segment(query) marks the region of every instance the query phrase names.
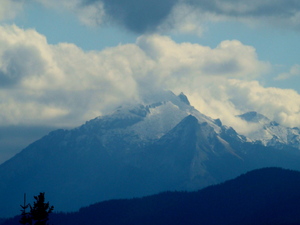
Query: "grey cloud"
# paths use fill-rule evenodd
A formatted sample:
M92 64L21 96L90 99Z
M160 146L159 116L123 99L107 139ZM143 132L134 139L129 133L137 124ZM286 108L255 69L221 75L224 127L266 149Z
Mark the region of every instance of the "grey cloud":
M208 74L214 75L225 74L233 74L238 72L242 69L238 61L234 60L229 60L218 63L208 63L204 66L203 71Z
M39 51L35 47L19 46L17 47L8 49L3 53L1 61L2 61L0 69L0 87L9 87L18 84L22 79L22 78L30 75L34 72L35 73L41 73L44 68L44 63L41 56Z
M212 12L218 14L232 16L239 16L243 17L248 16L286 16L288 17L293 15L300 10L300 2L296 0L271 0L259 1L255 0L251 1L245 0L221 0L223 1L217 0L186 0L185 2L201 9L208 12Z
M0 3L0 21L4 20L10 20L14 18L22 9L23 8L23 4L25 0L1 0Z
M260 23L264 21L278 25L278 21L283 21L282 24L286 24L291 27L300 28L300 24L295 18L300 11L300 1L296 0L269 0L261 1L255 0L251 1L245 0L162 0L143 1L141 0L82 0L84 5L91 5L98 2L103 2L106 14L106 21L113 21L121 25L134 32L141 33L156 31L158 27L162 25L171 14L175 5L183 4L191 6L194 9L198 10L198 14L203 14L208 13L214 16L224 16L235 19L256 18ZM168 27L172 28L173 24L168 21Z
M138 33L143 33L147 31L151 31L156 29L164 20L170 13L173 7L177 2L179 0L153 0L149 1L133 0L103 0L104 5L106 13L116 22L123 25L128 29ZM85 0L84 4L93 4L99 0Z

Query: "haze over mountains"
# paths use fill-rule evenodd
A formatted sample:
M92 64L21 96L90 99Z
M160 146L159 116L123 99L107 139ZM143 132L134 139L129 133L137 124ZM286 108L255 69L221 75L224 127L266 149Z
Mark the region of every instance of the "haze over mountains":
M183 190L195 190L233 178L249 170L269 166L276 166L293 169L300 170L299 129L284 127L255 112L247 113L239 117L251 123L255 123L259 129L246 137L237 133L234 129L223 125L221 121L212 119L204 115L189 104L188 100L184 94L177 96L170 92L162 92L155 95L145 97L143 103L129 105L120 107L113 113L109 115L98 117L77 128L70 130L56 130L30 145L14 157L0 165L0 217L12 216L19 213L19 206L22 202L24 192L31 197L42 191L46 192L48 200L55 206L57 211L72 211L93 203L110 199L139 197L164 191Z
M110 200L90 205L72 213L54 213L50 215L50 224L79 225L87 224L91 225L106 224L113 225L150 224L201 224L248 225L263 225L267 224L278 225L295 225L300 224L300 209L299 205L300 195L300 171L285 170L278 168L264 168L249 172L238 177L218 185L214 185L195 192L165 192L154 195L141 198ZM17 216L6 221L0 224L7 225L17 224L21 216Z

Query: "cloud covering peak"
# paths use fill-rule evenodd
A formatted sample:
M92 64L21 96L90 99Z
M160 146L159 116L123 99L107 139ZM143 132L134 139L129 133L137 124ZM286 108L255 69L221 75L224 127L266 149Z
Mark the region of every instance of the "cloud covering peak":
M265 88L256 81L251 81L253 77L261 76L270 69L269 63L258 60L255 49L236 40L227 40L222 42L215 48L189 43L176 43L170 37L158 35L141 35L134 44L121 45L100 51L84 51L73 44L63 43L56 45L49 45L45 37L32 29L24 30L14 26L0 26L0 101L1 112L0 123L4 126L14 125L75 126L102 114L109 112L121 104L133 101L138 101L142 92L155 89L170 89L176 93L185 92L193 105L205 114L214 118L221 118L227 125L239 125L235 116L248 111L257 111L283 124L296 126L300 125L299 114L300 96L296 91L271 88Z

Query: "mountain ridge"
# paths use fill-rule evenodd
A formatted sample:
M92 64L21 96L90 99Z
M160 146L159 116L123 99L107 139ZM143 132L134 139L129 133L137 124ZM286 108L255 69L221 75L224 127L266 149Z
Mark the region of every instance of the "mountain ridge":
M300 224L300 209L299 205L300 195L300 172L278 168L264 168L251 171L217 185L212 186L193 192L164 192L157 194L140 198L111 200L97 203L82 208L76 212L66 214L64 213L55 213L50 216L50 222L54 224L74 225L93 224L116 224L120 225L139 224L203 224L210 225L214 224L235 225L250 225L254 224L258 225L269 224L275 225L290 224ZM3 222L3 225L13 224L14 221L18 222L18 217Z
M204 115L188 104L182 93L180 97L168 91L159 101L155 101L160 98L156 95L152 103L148 97L147 103L121 107L111 114L95 118L76 128L69 130L58 130L52 132L30 145L14 157L0 165L0 202L8 202L0 205L0 216L14 215L19 211L18 207L25 191L29 196L41 192L46 192L50 201L54 203L60 211L74 211L85 205L110 199L140 197L168 190L195 190L230 179L252 169L268 166L278 166L299 170L300 151L292 146L284 145L279 147L262 145L258 142L249 142L245 136L239 134L232 128L223 125L221 121L212 119Z
M256 125L256 129L252 132L248 133L246 136L254 142L259 142L266 146L276 146L281 149L284 145L288 145L295 148L300 149L300 129L295 127L293 128L283 126L276 122L271 120L265 116L256 112L252 111L253 112L248 112L244 114L237 116L238 117L252 124L252 125Z

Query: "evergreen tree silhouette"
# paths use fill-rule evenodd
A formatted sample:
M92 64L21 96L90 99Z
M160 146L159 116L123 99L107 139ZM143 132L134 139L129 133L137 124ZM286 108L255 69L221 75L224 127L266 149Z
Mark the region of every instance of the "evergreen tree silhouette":
M33 206L34 207L30 206L30 214L33 221L35 221L34 225L46 225L48 220L48 215L53 211L54 207L49 205L49 202L45 203L45 193L41 193L37 196L34 196L35 200L36 200L33 205Z
M27 225L27 224L31 225L32 223L30 215L30 213L25 211L29 208L29 204L26 204L26 194L24 194L24 204L23 206L21 205L22 210L20 211L22 211L21 218L19 222L22 224Z
M20 221L18 221L22 224L29 225L47 225L47 221L49 220L48 215L53 211L54 207L49 205L49 202L45 203L45 193L41 192L38 196L34 196L35 201L32 207L30 204L26 205L26 198L24 195L24 206L20 206L22 207L22 216ZM30 213L25 212L29 205L30 209Z

